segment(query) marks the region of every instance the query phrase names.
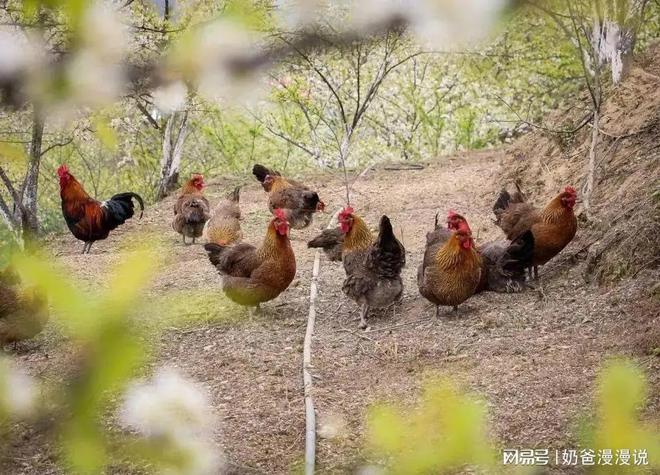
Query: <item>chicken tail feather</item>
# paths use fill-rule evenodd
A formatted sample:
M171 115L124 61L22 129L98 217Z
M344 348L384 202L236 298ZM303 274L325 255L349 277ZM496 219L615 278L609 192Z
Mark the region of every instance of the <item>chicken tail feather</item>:
M398 276L405 265L405 248L395 236L390 220L387 216L383 215L380 221L378 237L368 257L367 266L376 269L381 276L390 278Z
M227 194L227 199L231 200L230 201L238 203L239 202L241 186L237 186L234 190Z
M511 202L511 196L507 190L503 188L500 193L493 207L493 211L495 215L496 219L496 224L499 224L501 214L506 210Z
M279 173L264 166L256 163L253 167L252 172L259 182L263 183L267 175L279 175Z
M524 275L525 270L532 265L534 252L534 237L532 231L528 230L513 241L506 250L502 262L502 269L514 276L519 275Z
M134 207L132 199L135 198L140 206L141 211L140 218L142 218L144 209L144 203L142 198L138 194L131 192L126 192L124 193L116 194L104 203L104 207L107 213L106 214L112 229L123 223L134 215Z
M209 260L216 268L220 264L222 255L230 247L221 245L214 243L208 243L203 246L208 255Z

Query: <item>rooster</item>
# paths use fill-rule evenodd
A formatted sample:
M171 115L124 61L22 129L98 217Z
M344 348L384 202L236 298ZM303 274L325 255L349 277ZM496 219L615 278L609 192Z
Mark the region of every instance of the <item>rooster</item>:
M405 265L405 248L394 234L390 220L387 216L382 216L379 225L379 234L375 239L364 221L354 211L351 207L345 207L338 216L339 228L344 236L342 247L342 259L346 275L342 288L345 294L361 306L360 319L360 329L367 329L367 318L370 307L385 307L400 299L403 292L403 283L400 275L402 269Z
M69 171L66 165L61 165L57 171L59 179L63 214L67 225L74 237L84 242L83 254L89 253L92 245L95 241L107 238L109 233L134 215L134 207L132 199L135 198L140 206L141 210L140 218L142 218L144 207L143 199L137 194L132 192L118 193L106 201L100 202L90 197L86 192L83 187Z
M339 227L336 228L328 229L324 229L321 234L308 242L308 248L318 248L322 249L330 261L342 261L342 250L344 239L344 235Z
M299 182L285 178L279 172L271 170L259 164L255 164L253 168L253 173L269 196L269 208L272 212L276 209L283 209L292 229L302 229L307 227L312 222L314 212L325 210L325 204L321 201L317 192L313 191L305 185Z
M205 247L210 261L218 270L222 277L222 288L229 299L241 305L248 306L256 306L258 311L261 303L274 299L281 293L288 288L296 273L296 262L289 238L289 224L283 211L278 209L274 213L274 217L269 224L263 243L259 248L246 243L239 243L231 245L223 245L215 243L207 243Z
M16 275L10 269L0 272L0 348L7 343L14 343L31 338L40 333L47 321L49 316L46 298L36 289L22 286Z
M504 239L480 244L477 249L482 259L481 277L476 293L488 290L498 292L509 293L522 291L525 286L526 270L533 260L534 240L532 232L528 230L512 242ZM467 222L463 216L450 212L448 220L448 230L458 230L462 222L468 227Z
M182 235L183 243L186 244L186 237L191 237L193 245L196 238L202 236L205 224L209 218L209 202L201 192L205 185L202 174L193 174L191 178L184 184L174 205L174 212L175 216L172 225L173 229L178 233Z
M418 269L417 281L421 295L431 302L436 305L436 317L439 316L439 309L441 305L453 307L454 311L458 310L458 305L462 303L475 293L481 277L481 258L475 247L470 228L466 220L450 211L448 217L448 230L438 225L438 215L436 215L434 231L427 233L426 240L426 248L423 260Z
M561 193L552 200L541 212L525 201L520 191L513 198L506 189L502 190L493 208L497 223L510 241L514 241L524 233L531 230L534 241L534 250L532 263L528 268L530 275L533 266L534 278L538 280L538 266L546 263L560 252L564 247L570 243L577 231L577 220L573 210L576 202L576 190L568 185Z
M211 218L207 222L205 228L205 234L208 241L214 243L225 246L242 240L242 234L240 224L241 214L239 204L240 187L236 187L235 189L219 202L213 211Z

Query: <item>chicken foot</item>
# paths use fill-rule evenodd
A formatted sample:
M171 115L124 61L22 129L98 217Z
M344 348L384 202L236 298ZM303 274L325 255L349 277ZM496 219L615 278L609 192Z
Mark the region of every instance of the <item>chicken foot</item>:
M89 254L93 241L88 241L90 242L85 242L84 245L83 249L82 254Z
M527 267L529 280L535 279L533 280L538 280L538 265ZM532 273L533 270L533 275Z
M368 327L366 318L368 314L369 310L369 305L365 303L365 304L362 305L360 312L360 321L359 328L364 330Z

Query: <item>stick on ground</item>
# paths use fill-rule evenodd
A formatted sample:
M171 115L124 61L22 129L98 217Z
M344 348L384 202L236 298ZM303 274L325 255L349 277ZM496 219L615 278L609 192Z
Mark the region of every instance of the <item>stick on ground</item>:
M305 434L305 475L313 475L315 470L316 426L315 412L312 394L311 356L311 345L314 331L316 312L316 300L318 292L318 277L320 269L320 248L315 253L312 276L310 287L310 299L307 326L304 342L303 357L303 373L304 393L306 425ZM332 217L327 227L328 230L336 225L341 208Z

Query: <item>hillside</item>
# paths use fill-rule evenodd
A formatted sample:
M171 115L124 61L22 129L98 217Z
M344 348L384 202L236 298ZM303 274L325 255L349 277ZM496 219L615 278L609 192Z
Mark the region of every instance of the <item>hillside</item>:
M660 421L660 360L653 353L660 345L660 307L658 303L658 203L660 123L660 63L655 62L640 62L628 80L614 91L604 110L603 129L610 135L603 138L592 222L582 222L576 238L560 256L541 269L541 288L514 295L487 293L470 299L456 316L433 317L435 310L418 294L415 276L435 214L452 208L467 216L479 243L501 236L492 222L491 207L501 185L519 177L534 203L542 205L566 184L582 184L587 131L580 132L570 144L558 144L553 137L532 133L507 149L464 153L427 162L422 170L371 169L353 184L352 205L374 227L383 213L389 216L408 251L403 303L371 318L368 332L357 330L357 307L341 294L342 267L336 263L322 262L316 331L313 347L315 398L320 424L340 418L346 425L341 438L319 440L318 461L320 473L347 473L365 462L362 449L365 412L371 403L384 400L414 402L424 376L439 373L449 375L488 401L494 435L507 447L574 447L577 419L590 408L597 369L612 355L630 355L648 374L651 395L646 415ZM223 423L218 437L233 473L285 473L301 461L304 448L304 416L301 374L302 343L305 330L313 254L305 242L326 225L330 215L320 217L309 229L292 234L299 272L289 291L264 306L264 315L253 317L223 300L219 278L200 245L184 246L170 227L172 198L146 211L143 221L134 220L92 248L91 255L80 256L81 244L67 234L53 237L48 243L51 254L88 288L102 286L112 264L131 255L130 247L143 241L163 248L163 264L148 298L164 298L176 291L189 291L190 299L175 306L187 324L172 325L159 341L155 364L175 366L207 387ZM70 347L53 326L16 355L33 375L50 379L70 367ZM246 183L241 198L247 241L260 241L268 214L262 189L249 177L213 179L207 192L213 201L237 184ZM26 433L13 458L0 468L3 473L58 473L54 450L38 433ZM343 180L339 174L322 174L305 177L333 211L343 204Z

